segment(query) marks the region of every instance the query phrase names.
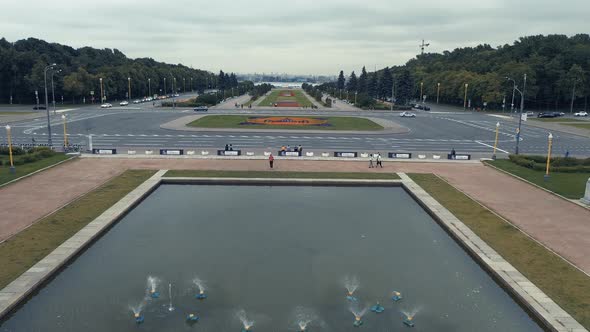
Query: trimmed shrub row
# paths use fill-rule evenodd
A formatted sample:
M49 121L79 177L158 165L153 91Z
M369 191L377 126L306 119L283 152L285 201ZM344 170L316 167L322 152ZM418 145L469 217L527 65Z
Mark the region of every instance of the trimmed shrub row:
M13 157L14 155L13 161L14 165L22 165L38 161L52 156L57 153L52 150L45 147L39 147L33 148L26 151L19 148L22 152L21 154L14 154L14 147L13 150ZM9 166L10 162L8 158L4 160L0 160L0 166Z
M554 172L573 173L590 173L590 158L582 159L567 157L555 157L551 159L550 171ZM508 157L512 162L520 166L531 169L541 171L546 171L546 165L547 157L541 156L511 155Z

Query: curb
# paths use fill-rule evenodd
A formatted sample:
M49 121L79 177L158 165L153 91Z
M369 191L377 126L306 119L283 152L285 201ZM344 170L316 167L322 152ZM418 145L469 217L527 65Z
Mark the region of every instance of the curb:
M80 156L74 156L43 168L22 176L18 178L12 180L3 184L0 184L0 188L2 188L11 184L18 181L34 175L38 173L42 172L48 169L52 168L61 164L79 157Z
M590 210L590 206L586 206L576 200L567 198L550 190L549 190L529 181L516 175L504 170L497 167L488 163L483 162L484 166L487 166L493 168L498 171L513 177L519 180L537 188L542 190L566 201L573 204L583 208L587 210Z

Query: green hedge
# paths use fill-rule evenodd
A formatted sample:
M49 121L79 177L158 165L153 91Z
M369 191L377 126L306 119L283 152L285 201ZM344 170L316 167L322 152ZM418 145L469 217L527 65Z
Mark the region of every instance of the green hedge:
M551 163L550 168L551 172L576 173L590 173L590 158L582 159L567 157L555 157L551 159ZM512 155L511 155L508 157L512 162L520 166L539 171L545 171L546 167L547 157L543 156Z
M38 148L33 148L26 151L20 148L17 148L23 153L19 154L14 154L14 147L13 150L13 161L14 165L22 165L35 162L43 159L48 158L56 154L53 150L45 147L36 147ZM10 162L9 158L4 158L4 160L0 160L0 166L4 165L5 166L9 166Z

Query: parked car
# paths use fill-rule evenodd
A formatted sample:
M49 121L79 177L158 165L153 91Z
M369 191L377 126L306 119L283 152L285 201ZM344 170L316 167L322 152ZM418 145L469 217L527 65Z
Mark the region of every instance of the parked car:
M100 106L102 108L111 108L112 106L113 105L109 103L105 103Z
M558 115L559 113L557 112L541 112L537 114L537 118L554 118L560 116Z
M135 100L134 99L133 104L139 104L140 102L140 100Z
M419 110L430 111L430 107L422 104L416 104L415 103L414 108Z
M198 106L194 108L193 111L198 112L198 111L202 111L206 112L208 111L208 107L206 106Z
M122 101L121 103L120 101L120 106L125 106L129 105L129 102L127 101Z
M584 116L584 117L588 116L588 113L585 111L582 111L575 113L574 116Z
M44 110L47 108L44 106L35 106L34 105L33 110Z
M526 113L527 117L530 117L534 116L534 112L530 111L527 111Z
M400 113L400 117L416 117L416 114L414 113L404 111Z

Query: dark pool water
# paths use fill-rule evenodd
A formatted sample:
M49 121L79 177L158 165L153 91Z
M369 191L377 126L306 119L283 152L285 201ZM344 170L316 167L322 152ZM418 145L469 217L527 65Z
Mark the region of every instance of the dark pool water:
M252 331L296 331L296 312L304 311L307 315L316 316L308 331L405 331L402 311L416 311L414 331L541 331L540 327L477 265L402 188L163 185L131 212L12 315L0 325L0 331L207 331L211 332L240 331L241 325L235 313L242 308L250 319L255 321ZM355 293L360 306L372 305L378 300L386 310L380 314L367 312L359 329L352 326L354 320L342 281L346 276L357 277L361 285ZM138 305L145 298L148 274L161 279L159 299L144 300L144 323L136 326L129 307ZM209 298L203 301L195 300L196 289L192 281L196 276L204 280ZM197 313L202 320L193 325L186 324L187 313ZM401 291L404 299L395 303L389 299L393 290ZM168 284L172 284L172 305L176 310L169 312Z

